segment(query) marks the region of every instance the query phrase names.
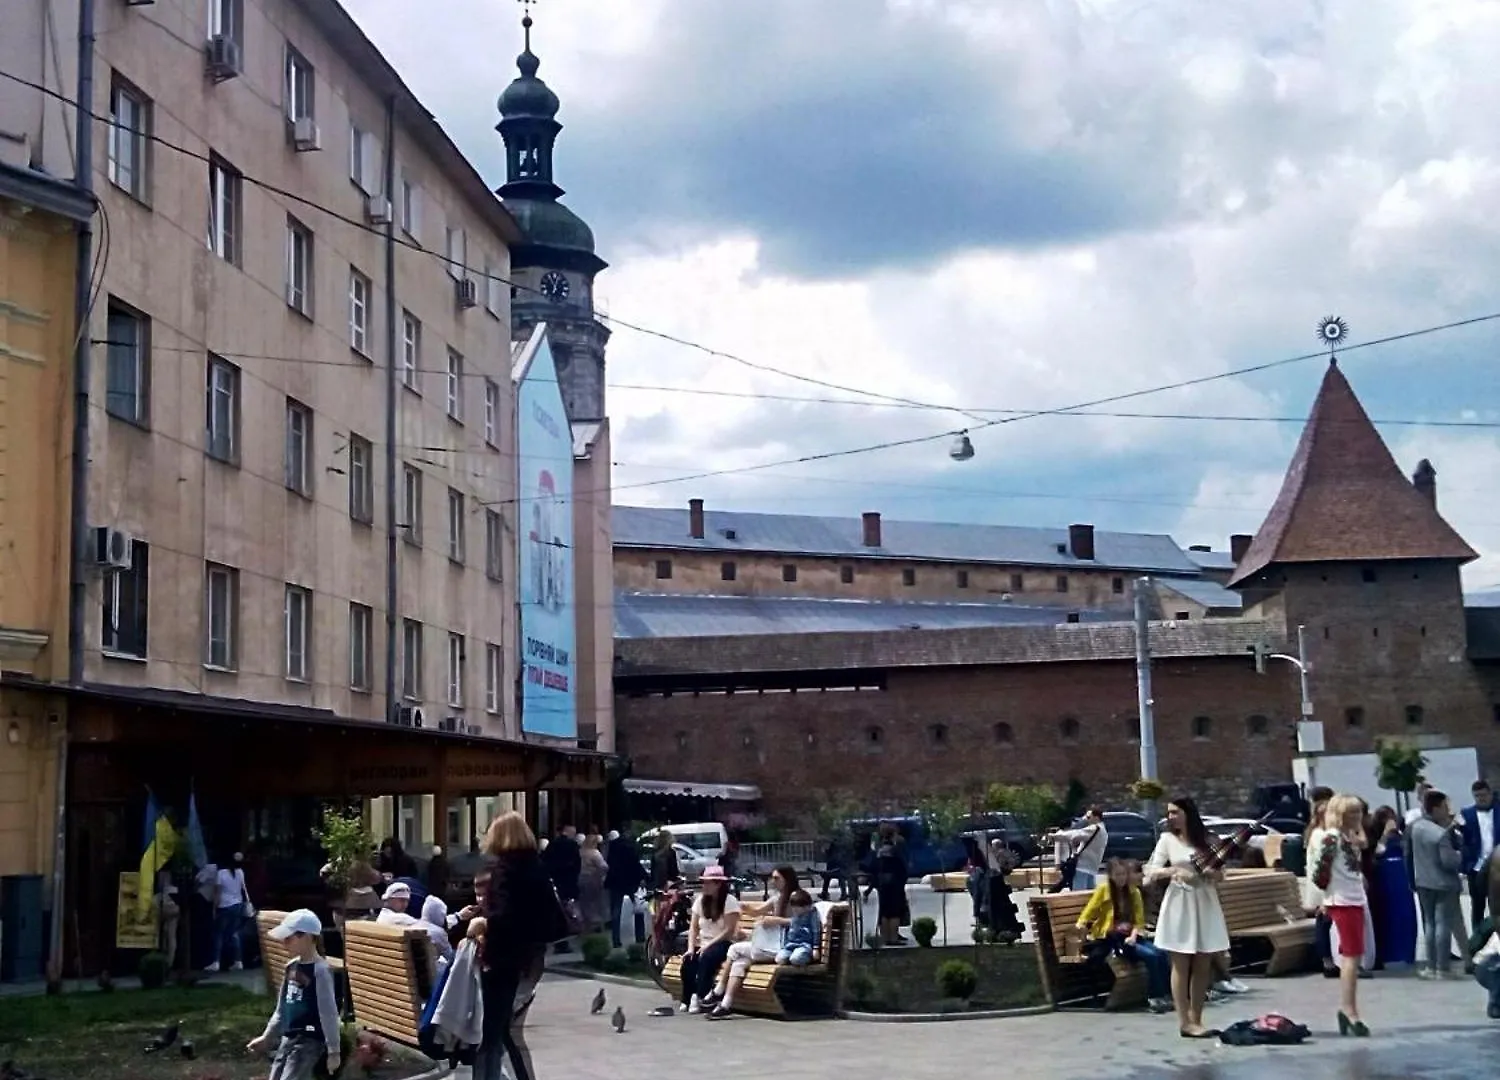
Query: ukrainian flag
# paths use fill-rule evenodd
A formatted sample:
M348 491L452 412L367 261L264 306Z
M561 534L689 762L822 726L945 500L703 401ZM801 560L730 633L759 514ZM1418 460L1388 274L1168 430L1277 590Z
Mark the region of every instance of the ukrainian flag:
M169 863L177 847L178 837L169 820L161 810L152 793L148 791L148 798L145 815L144 848L139 867L138 906L143 916L149 912L154 896L157 873Z

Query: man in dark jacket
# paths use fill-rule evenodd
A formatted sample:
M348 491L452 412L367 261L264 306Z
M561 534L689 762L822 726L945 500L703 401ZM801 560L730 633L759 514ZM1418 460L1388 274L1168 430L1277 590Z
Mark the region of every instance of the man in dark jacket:
M644 873L639 849L634 840L621 832L615 831L610 834L606 858L608 868L604 881L605 888L611 907L610 921L612 942L615 948L621 948L621 914L625 901L636 894L644 880Z
M559 897L563 902L578 901L582 861L580 846L573 826L562 826L542 854L542 861L548 870Z

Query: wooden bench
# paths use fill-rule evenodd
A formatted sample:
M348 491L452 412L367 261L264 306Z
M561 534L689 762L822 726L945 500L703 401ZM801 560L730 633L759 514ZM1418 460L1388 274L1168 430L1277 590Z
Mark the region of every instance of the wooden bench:
M1102 963L1090 963L1082 952L1083 935L1077 928L1078 919L1092 894L1083 890L1032 897L1027 904L1035 936L1038 965L1044 991L1051 1002L1059 1006L1083 1003L1101 1003L1107 1011L1137 1006L1145 1003L1147 982L1144 967L1113 956Z
M417 1047L421 1015L433 988L436 970L431 938L421 927L396 927L368 921L356 921L345 924L345 965L356 1018L361 1027L383 1037L410 1047Z
M734 1007L737 1012L777 1018L834 1016L846 956L849 927L849 905L841 903L819 903L823 929L819 953L820 961L803 967L765 963L752 964L735 996ZM681 974L681 956L668 959L663 972L663 985L675 999L680 999L682 987ZM751 933L761 914L769 904L742 904L740 927L745 934Z
M1273 870L1250 870L1228 875L1219 885L1219 895L1232 944L1232 966L1238 968L1263 965L1266 977L1304 970L1310 963L1316 936L1316 921L1303 914L1300 881L1289 872Z
M287 913L282 911L271 911L261 910L256 917L258 940L269 994L274 998L279 995L286 965L291 961L291 955L284 943L271 938L268 932L280 924ZM342 958L324 956L334 975L341 1013L347 1017L349 1010L345 965Z
M1029 866L1014 869L1007 874L1007 882L1013 890L1048 889L1057 882L1059 875L1055 867ZM929 875L924 881L936 892L966 892L968 887L968 871L954 871L946 873Z

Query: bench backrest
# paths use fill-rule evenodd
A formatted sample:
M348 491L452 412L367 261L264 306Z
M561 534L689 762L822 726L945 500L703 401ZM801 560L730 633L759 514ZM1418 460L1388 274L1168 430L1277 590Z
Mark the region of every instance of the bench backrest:
M1034 908L1039 905L1046 911L1052 951L1060 957L1076 953L1077 936L1075 929L1078 920L1092 893L1084 891L1070 891L1061 893L1045 895L1033 898L1029 904Z
M1219 895L1227 926L1231 933L1246 929L1286 922L1284 912L1298 918L1302 916L1300 888L1297 877L1286 871L1258 871L1226 877L1219 885Z
M260 910L256 917L258 940L269 994L274 998L279 995L286 965L291 961L291 955L283 942L276 941L269 936L269 931L279 925L287 913L280 911Z
M421 1014L434 985L435 965L431 937L420 927L397 927L366 921L352 921L345 925L345 968L356 1018L360 1025L382 1036L407 1045L416 1045Z

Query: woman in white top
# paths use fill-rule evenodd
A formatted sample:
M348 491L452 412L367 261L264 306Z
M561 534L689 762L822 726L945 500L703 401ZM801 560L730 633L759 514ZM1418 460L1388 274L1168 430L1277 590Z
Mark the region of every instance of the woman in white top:
M243 853L235 851L231 866L217 870L214 886L214 902L215 906L214 935L215 950L212 961L205 970L209 972L220 971L220 961L227 951L231 959L230 970L243 970L241 933L247 916L246 908L250 901L247 890L243 868Z
M772 894L757 921L754 933L745 940L736 941L730 945L715 988L701 1003L710 1008L709 1019L722 1019L731 1013L735 993L742 984L752 964L773 962L780 951L786 927L790 921L786 916L790 895L800 887L795 870L789 866L781 866L773 871L768 882L768 889Z
M724 964L730 947L737 939L740 910L740 902L729 893L727 875L721 866L711 865L704 869L701 881L701 891L693 902L687 949L681 968L681 1011L701 1014L703 999L713 990L720 967Z
M1203 1027L1202 1014L1211 977L1213 957L1230 950L1230 940L1215 884L1223 875L1220 869L1200 870L1193 860L1208 856L1214 846L1194 801L1183 796L1169 803L1167 811L1168 830L1160 838L1142 876L1147 883L1168 882L1157 920L1154 945L1171 956L1171 988L1182 1037L1199 1039L1216 1037L1218 1033Z
M1369 1036L1369 1029L1359 1017L1357 999L1359 969L1365 950L1367 897L1361 856L1368 841L1364 826L1364 803L1355 795L1339 794L1328 800L1321 827L1311 833L1308 854L1311 881L1322 893L1324 909L1337 932L1340 987L1340 1008L1338 1019L1341 1035Z

